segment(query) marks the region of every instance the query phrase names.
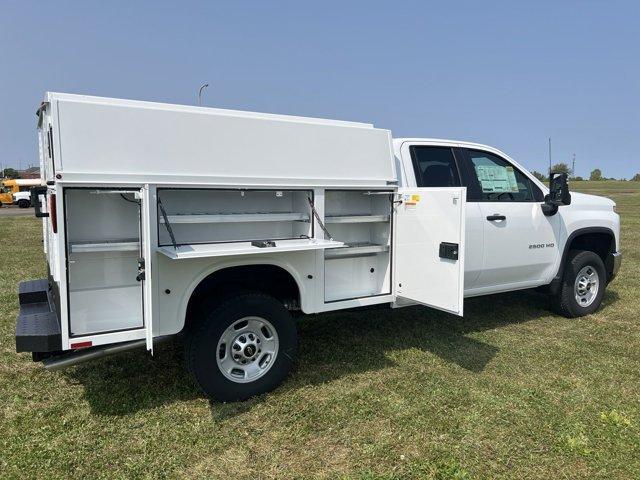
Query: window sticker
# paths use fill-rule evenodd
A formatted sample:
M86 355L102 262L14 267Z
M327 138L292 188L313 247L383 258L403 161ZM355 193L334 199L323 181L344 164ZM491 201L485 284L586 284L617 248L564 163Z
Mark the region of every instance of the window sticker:
M514 170L512 166L507 166L506 168L509 185L511 192L518 192L519 190Z
M506 167L494 165L477 165L475 168L477 176L482 188L483 193L494 192L518 192L518 187L513 167L509 166Z

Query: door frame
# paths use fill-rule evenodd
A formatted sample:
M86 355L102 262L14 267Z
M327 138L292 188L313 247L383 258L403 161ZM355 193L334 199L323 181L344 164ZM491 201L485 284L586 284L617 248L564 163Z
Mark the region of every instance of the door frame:
M145 186L135 186L76 185L67 185L62 188L62 214L57 217L63 219L62 231L64 236L61 240L65 266L64 285L66 305L65 311L66 315L65 325L61 329L63 333L62 349L74 349L122 342L147 338L147 330L152 324L150 311L146 308L146 304L152 305L152 291L151 287L155 282L150 281L148 276L141 284L142 326L130 328L71 335L71 313L69 255L68 228L67 191L78 190L109 190L127 192L139 194L141 201L138 215L141 250L147 245L147 251L151 251L152 246L145 236L144 220L143 211L149 211L149 202L144 201L141 194Z

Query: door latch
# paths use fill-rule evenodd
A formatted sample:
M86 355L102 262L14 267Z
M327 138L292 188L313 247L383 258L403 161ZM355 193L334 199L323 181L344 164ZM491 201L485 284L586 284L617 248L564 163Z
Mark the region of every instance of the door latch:
M458 260L459 252L459 244L446 242L441 242L439 248L439 257L445 259Z
M138 260L137 273L136 280L140 282L141 281L145 280L145 262L144 258L139 258Z

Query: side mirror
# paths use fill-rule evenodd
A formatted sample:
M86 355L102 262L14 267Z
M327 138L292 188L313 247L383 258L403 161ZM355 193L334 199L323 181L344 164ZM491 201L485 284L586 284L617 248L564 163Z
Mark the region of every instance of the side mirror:
M548 216L554 215L557 211L559 206L570 205L571 203L571 196L568 185L566 173L551 173L549 183L549 194L545 196L545 202L542 206L543 213Z
M550 190L549 194L551 198L552 203L558 206L569 205L571 204L571 196L568 185L566 173L551 173L550 178Z

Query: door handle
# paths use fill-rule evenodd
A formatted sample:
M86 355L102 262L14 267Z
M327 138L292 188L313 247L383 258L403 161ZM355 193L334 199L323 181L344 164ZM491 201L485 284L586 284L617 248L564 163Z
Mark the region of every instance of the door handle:
M494 214L486 217L487 220L490 221L506 220L506 216L498 214Z

